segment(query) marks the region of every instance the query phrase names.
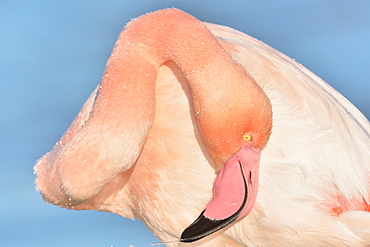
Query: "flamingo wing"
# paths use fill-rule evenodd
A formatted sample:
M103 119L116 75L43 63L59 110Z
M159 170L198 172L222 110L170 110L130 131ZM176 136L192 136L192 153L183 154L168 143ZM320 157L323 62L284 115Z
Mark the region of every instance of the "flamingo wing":
M267 94L273 106L274 123L271 138L261 158L260 184L257 201L253 222L260 222L262 228L280 227L284 231L302 231L316 228L315 235L310 239L321 239L326 244L334 243L336 238L350 246L361 246L370 242L369 226L370 222L370 195L370 124L364 115L343 96L320 78L294 60L260 41L233 29L212 24L206 24L233 58L242 64ZM288 243L297 245L308 244L310 240L300 240L294 239L290 242L285 239L280 242L275 240L281 247ZM264 242L265 236L262 232L254 241L246 242L247 246ZM351 238L351 234L362 237L361 244ZM351 232L344 234L339 228L344 227ZM230 235L236 238L234 229L230 229ZM247 225L241 221L239 229ZM258 232L250 230L250 235ZM279 239L278 235L271 238ZM275 232L281 234L281 230ZM323 239L329 239L326 243Z

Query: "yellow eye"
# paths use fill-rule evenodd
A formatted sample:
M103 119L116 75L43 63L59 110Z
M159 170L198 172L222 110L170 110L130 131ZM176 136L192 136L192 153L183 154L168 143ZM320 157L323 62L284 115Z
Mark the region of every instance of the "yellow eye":
M245 142L249 142L252 141L253 138L252 137L250 134L243 134L243 139Z

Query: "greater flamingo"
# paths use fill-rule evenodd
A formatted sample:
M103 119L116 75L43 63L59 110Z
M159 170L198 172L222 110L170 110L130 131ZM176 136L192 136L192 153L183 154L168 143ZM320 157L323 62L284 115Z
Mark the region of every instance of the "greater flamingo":
M37 188L47 202L66 208L80 210L91 209L111 212L129 218L139 218L162 241L179 240L166 245L171 246L370 246L370 126L368 120L345 98L306 68L267 45L247 35L226 27L203 23L178 9L165 9L142 16L130 22L121 34L109 59L101 83L89 98L72 124L52 151L43 156L35 167Z

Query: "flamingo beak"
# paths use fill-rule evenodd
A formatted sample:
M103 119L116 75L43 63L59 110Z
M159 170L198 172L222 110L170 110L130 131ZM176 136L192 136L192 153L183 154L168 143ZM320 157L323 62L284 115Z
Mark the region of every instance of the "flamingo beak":
M245 217L252 209L256 199L258 183L258 170L261 150L255 148L245 143L235 155L227 161L216 178L213 189L214 193L213 197L196 220L184 230L179 241L188 243L196 241L205 237L227 226L236 220Z

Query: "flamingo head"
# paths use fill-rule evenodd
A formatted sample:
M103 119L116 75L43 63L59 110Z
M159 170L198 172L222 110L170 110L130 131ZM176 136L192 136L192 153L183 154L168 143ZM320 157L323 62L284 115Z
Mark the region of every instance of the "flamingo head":
M271 104L265 93L257 84L245 83L244 85L253 85L253 88L249 87L241 90L234 90L233 97L224 98L221 96L215 100L220 107L216 113L208 115L203 118L198 119L199 126L204 138L207 147L216 164L216 170L218 174L214 183L213 192L213 197L199 216L194 222L183 231L180 240L182 242L193 242L213 233L223 228L231 223L248 215L252 209L256 199L258 184L258 177L259 163L261 152L267 144L271 133L272 125L272 115ZM254 80L250 77L246 76L247 80Z

